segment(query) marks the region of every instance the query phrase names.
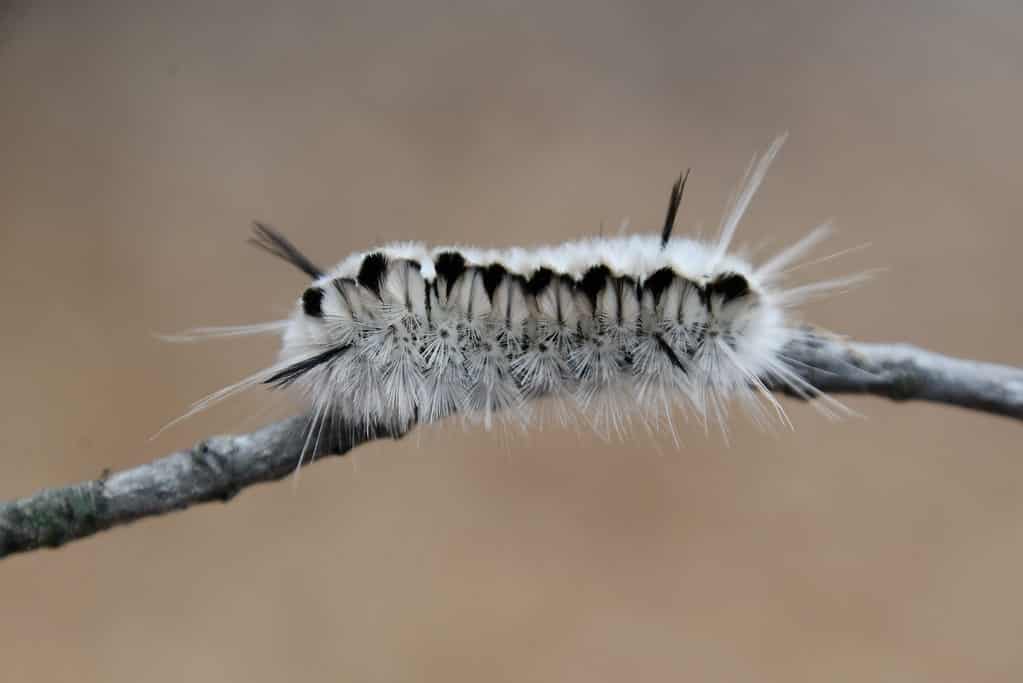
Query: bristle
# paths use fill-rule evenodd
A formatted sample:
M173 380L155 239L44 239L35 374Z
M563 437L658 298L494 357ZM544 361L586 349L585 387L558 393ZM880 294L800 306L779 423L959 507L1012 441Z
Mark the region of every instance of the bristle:
M280 334L288 327L290 321L284 320L244 325L202 327L189 329L179 333L171 334L156 334L159 339L170 342L192 342L212 339L245 336L252 336L271 333Z
M684 175L680 175L673 187L670 195L668 208L661 234L661 244L662 248L667 245L673 230L682 198L686 183L691 169L687 169Z
M324 272L314 264L301 252L295 247L280 233L268 225L254 221L253 230L255 237L249 239L250 243L291 264L314 279L320 278Z
M743 179L740 190L731 203L726 213L722 224L721 231L712 263L719 261L730 248L736 229L753 197L763 180L770 165L787 138L787 134L782 134L774 140L764 155L752 162Z

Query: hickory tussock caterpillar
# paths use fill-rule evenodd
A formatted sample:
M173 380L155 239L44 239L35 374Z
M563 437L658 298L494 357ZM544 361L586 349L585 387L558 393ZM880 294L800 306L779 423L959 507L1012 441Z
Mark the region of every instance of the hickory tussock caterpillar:
M329 270L321 269L273 229L257 223L253 243L297 267L312 279L288 319L255 326L198 330L199 334L243 334L272 331L282 333L283 344L278 363L195 404L189 415L242 389L259 384L299 388L311 402L314 416L309 433L339 424L358 430L386 429L396 433L455 414L479 419L489 427L495 414L527 420L535 398L550 396L571 399L601 432L621 429L629 415L639 413L652 425L668 425L675 406L708 422L723 423L729 403L738 402L759 420L770 406L783 421L785 413L765 385L765 379L782 384L804 397L818 397L817 392L792 371L782 349L802 334L788 311L809 298L851 284L853 277L786 288L784 280L792 265L830 232L826 224L757 266L730 250L736 228L785 137L781 136L750 168L724 215L719 238L711 243L671 237L686 178L681 176L673 188L661 234L582 240L549 247L494 250L398 243L354 254ZM834 399L820 398L841 410Z

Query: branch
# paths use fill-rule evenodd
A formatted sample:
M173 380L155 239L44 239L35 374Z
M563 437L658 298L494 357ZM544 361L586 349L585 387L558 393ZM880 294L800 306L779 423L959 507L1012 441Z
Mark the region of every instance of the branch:
M802 379L822 392L832 394L862 394L884 397L897 401L915 400L941 403L1023 420L1023 369L951 357L904 344L873 344L848 342L808 330L804 340L791 343L784 353ZM775 383L771 388L793 396L790 388Z
M213 501L228 502L242 489L258 483L283 479L295 471L304 450L306 463L313 461L305 443L309 416L296 416L267 426L251 434L211 437L186 450L179 451L146 464L112 474L105 473L98 479L54 489L44 489L29 497L0 504L0 557L44 547L56 547L119 525ZM316 455L342 455L362 443L390 436L400 438L401 434L373 433L355 437L346 429L332 430L333 443L322 443Z
M247 435L211 437L192 447L139 466L94 480L56 489L46 489L23 499L0 504L0 557L44 547L56 547L118 525L212 501L226 502L241 490L254 484L282 479L294 472L304 448L308 415L287 419ZM917 400L948 404L1023 420L1023 369L958 359L904 345L850 343L811 332L805 340L791 344L784 352L796 373L812 386L825 393L877 395L898 401ZM331 430L333 442L321 445L316 455L342 455L362 443L381 438L400 438L404 434L381 431L354 437L349 429ZM794 395L791 389L774 383L771 389Z

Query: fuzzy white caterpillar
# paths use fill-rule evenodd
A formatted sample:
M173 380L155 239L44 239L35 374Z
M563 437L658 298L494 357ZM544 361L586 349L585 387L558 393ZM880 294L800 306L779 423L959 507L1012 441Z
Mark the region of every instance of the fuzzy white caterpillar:
M550 247L492 250L397 243L355 254L328 271L321 270L273 229L256 224L256 244L290 262L313 278L288 320L243 328L223 328L226 334L282 330L283 347L277 364L196 404L189 415L241 389L261 383L277 387L298 386L313 404L312 431L338 428L402 432L415 423L432 422L453 414L482 420L489 427L495 414L527 421L535 398L551 396L572 400L601 432L620 429L631 414L640 414L649 424L669 426L675 406L708 422L724 422L727 406L736 401L760 421L767 405L786 419L764 381L784 384L800 395L814 398L818 393L792 371L782 349L802 333L788 311L811 296L850 284L856 277L785 288L782 281L788 269L830 231L824 225L758 266L729 251L737 225L785 137L780 137L750 169L722 222L720 237L711 243L670 237L686 178L674 185L662 234L583 240Z

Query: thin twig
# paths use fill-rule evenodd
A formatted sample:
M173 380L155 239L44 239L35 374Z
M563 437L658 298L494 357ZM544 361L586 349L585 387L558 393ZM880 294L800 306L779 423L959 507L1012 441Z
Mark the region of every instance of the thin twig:
M884 397L897 401L915 400L942 403L1023 420L1023 369L951 357L904 344L872 344L847 342L835 337L810 333L805 340L791 344L785 351L786 357L793 361L793 369L807 382L822 392L830 394L862 394ZM786 387L776 385L771 389L792 395Z
M241 490L256 483L279 480L294 472L303 450L309 417L299 416L276 423L248 435L210 437L191 448L139 466L94 480L56 489L47 489L23 499L0 504L0 557L44 547L56 547L118 525L212 501L228 501ZM819 391L830 394L869 394L899 401L918 400L948 404L1023 420L1023 369L958 359L904 345L851 343L814 333L805 340L791 345L784 351L795 373ZM382 430L361 436L344 429L331 430L334 442L321 445L318 455L342 455L362 443L380 438L404 436ZM771 389L793 395L791 390L776 384Z

